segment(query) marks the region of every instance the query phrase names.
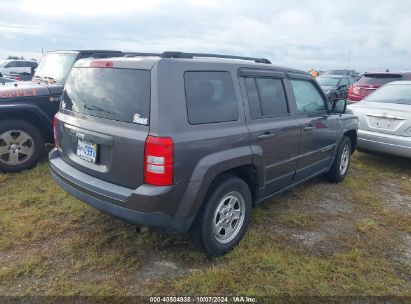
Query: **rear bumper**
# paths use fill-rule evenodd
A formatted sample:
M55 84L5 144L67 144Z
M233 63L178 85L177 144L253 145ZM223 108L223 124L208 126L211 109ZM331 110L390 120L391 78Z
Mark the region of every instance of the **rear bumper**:
M394 155L409 158L411 158L411 137L398 136L394 135L362 130L358 129L358 148L373 151Z
M168 233L183 233L188 231L195 216L176 217L160 210L154 210L162 204L172 204L173 196L173 187L158 187L147 185L143 185L135 190L127 188L103 181L86 174L69 165L60 158L57 150L55 148L49 153L51 174L57 184L70 194L82 201L106 213L133 225L149 227L153 229ZM147 210L148 206L152 206L151 212Z

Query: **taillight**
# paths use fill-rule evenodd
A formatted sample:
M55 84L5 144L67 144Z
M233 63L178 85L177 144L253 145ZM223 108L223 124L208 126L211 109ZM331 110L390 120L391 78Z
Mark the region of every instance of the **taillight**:
M353 85L351 85L348 90L348 94L353 94Z
M157 186L167 186L173 184L174 150L174 146L172 138L166 137L160 137L148 136L145 143L145 156L144 163L145 183Z
M56 123L57 117L56 119L57 114L56 114L53 119L53 127L54 139L54 143L57 148L56 133Z
M101 68L109 68L113 67L113 62L108 60L92 60L90 63L90 67Z

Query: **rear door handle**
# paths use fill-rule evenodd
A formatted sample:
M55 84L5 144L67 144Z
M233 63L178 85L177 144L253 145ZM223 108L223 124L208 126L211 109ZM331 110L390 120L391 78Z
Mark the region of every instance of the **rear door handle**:
M260 140L264 140L272 137L275 136L275 133L266 132L262 134L257 136L257 139Z
M303 130L307 132L310 132L314 130L316 128L312 126L306 126L308 127L304 127Z

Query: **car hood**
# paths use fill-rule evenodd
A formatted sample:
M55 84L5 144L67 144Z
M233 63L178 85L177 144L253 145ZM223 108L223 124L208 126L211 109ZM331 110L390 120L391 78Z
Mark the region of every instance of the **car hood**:
M0 101L5 99L30 97L37 96L45 96L50 95L50 91L48 86L46 85L31 81L25 82L16 82L6 83L0 86Z

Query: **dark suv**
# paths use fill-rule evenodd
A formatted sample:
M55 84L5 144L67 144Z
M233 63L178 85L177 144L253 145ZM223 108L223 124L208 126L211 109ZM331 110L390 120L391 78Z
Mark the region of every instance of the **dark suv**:
M331 103L332 102L337 99L347 99L348 88L355 82L354 78L345 76L337 75L319 75L316 79L319 84Z
M53 142L53 118L59 107L59 100L67 77L75 61L81 58L91 57L96 58L122 56L127 54L119 51L103 50L72 50L68 51L54 51L46 53L43 57L36 71L32 81L24 82L6 82L0 81L0 171L15 172L31 168L38 162L43 152L44 144Z
M336 101L332 109L328 108L327 99L316 82L308 73L271 65L268 60L216 55L166 52L155 57L117 58L106 60L79 60L69 76L62 98L60 110L55 118L56 148L49 153L52 177L64 189L81 200L107 213L137 226L147 226L161 231L183 233L189 231L195 246L211 255L222 255L242 239L249 221L251 208L272 196L323 173L333 182L341 181L347 173L351 153L355 150L357 137L357 119L351 114L345 114L345 100Z

